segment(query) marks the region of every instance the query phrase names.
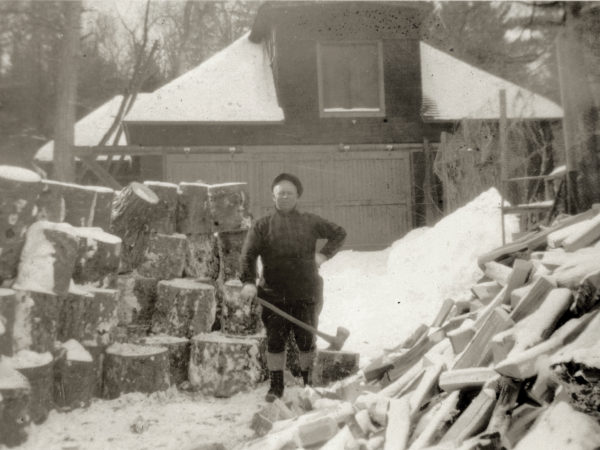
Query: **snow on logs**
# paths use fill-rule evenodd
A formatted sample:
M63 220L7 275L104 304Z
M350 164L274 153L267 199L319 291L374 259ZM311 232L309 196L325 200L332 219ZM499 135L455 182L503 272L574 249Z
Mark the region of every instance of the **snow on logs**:
M30 402L31 388L30 384L26 377L13 368L8 361L0 359L0 431L0 445L4 444L9 447L17 446L26 441L27 437L27 430L30 420L28 406Z
M117 273L119 266L122 242L120 238L114 235L104 232L101 228L95 227L80 227L75 229L76 234L79 238L79 249L73 273L73 280L80 284L100 282L107 276Z
M157 287L157 297L152 322L152 332L161 333L179 337L185 337L189 338L199 333L210 332L215 319L216 307L215 290L213 286L188 279L161 280Z
M63 357L56 360L54 370L54 400L59 407L66 408L73 408L89 406L95 390L95 369L93 359L91 355L78 341L71 339L61 345L63 352Z
M16 277L20 254L25 242L25 234L29 225L35 220L35 202L42 189L41 178L35 172L19 167L0 165L0 280Z
M32 291L16 291L15 311L13 329L13 352L17 352L21 350L32 350L40 352L52 351L59 332L60 322L61 298L55 295L48 293Z
M144 345L136 345L128 343L115 343L107 348L103 365L103 397L110 399L116 398L123 393L134 392L150 393L165 390L170 386L169 372L170 368L167 348Z
M137 267L143 255L150 230L149 225L154 219L160 198L147 186L136 182L132 182L118 193L114 199L112 209L110 231L121 238L123 243L122 250L122 263L124 272Z
M200 334L193 337L191 341L191 356L189 370L189 381L192 386L206 394L214 395L216 397L230 397L236 393L254 388L262 380L261 342L265 338L261 336L231 336L216 332L208 334Z

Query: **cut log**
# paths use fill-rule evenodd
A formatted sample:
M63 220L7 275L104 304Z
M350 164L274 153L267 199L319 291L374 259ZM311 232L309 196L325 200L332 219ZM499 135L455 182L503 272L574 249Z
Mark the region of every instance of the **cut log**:
M441 326L446 320L455 304L454 300L450 299L446 299L442 304L442 305L431 325L432 328L436 328Z
M57 182L49 180L42 180L42 189L36 202L37 210L36 220L46 220L52 222L63 222L65 218L66 212L65 204L60 187Z
M392 399L389 406L387 419L388 425L385 436L384 450L404 450L408 442L411 424L410 419L410 406L407 398L404 397L399 399Z
M192 234L187 236L187 246L186 261L184 271L185 278L207 278L216 280L219 275L219 252L217 239L215 235L211 234Z
M261 311L259 305L255 302L251 300L245 301L240 298L240 294L242 287L242 283L238 280L230 280L223 285L222 292L222 308L220 322L222 332L226 334L239 335L244 335L255 334L262 330L263 326L260 315Z
M440 443L451 443L457 448L466 439L485 429L494 408L496 401L496 393L493 389L485 388L471 401L468 407L464 410L442 438Z
M177 215L177 232L188 235L207 234L213 232L210 218L210 214L208 202L208 192L209 186L202 183L189 183L183 182L179 184L179 193Z
M154 335L145 337L139 340L139 344L167 348L169 357L170 375L171 384L177 386L189 379L188 375L190 356L190 343L189 339L178 337L163 335Z
M316 386L323 386L350 376L358 371L359 363L359 354L353 352L318 349L316 353L315 361L313 369L312 380Z
M142 258L147 242L150 231L149 224L154 220L159 199L149 187L136 182L132 182L117 194L114 200L111 218L110 232L122 239L122 271L127 271L136 268Z
M485 282L479 283L475 285L471 289L472 293L484 304L488 303L501 291L502 287L498 282L494 281Z
M459 397L459 392L455 391L447 397L443 399L438 409L433 416L431 420L428 421L424 429L412 443L409 448L411 450L415 450L428 447L436 442L445 429L446 425L457 413L456 409Z
M104 377L103 396L110 399L115 398L124 393L133 392L150 393L165 390L170 386L168 349L161 347L144 346L131 344L112 344L106 351L103 367Z
M152 319L152 332L159 334L166 334L174 336L190 338L199 333L210 332L215 319L216 309L215 290L213 286L186 279L173 279L175 280L162 281L158 283L155 309Z
M536 310L544 300L549 292L556 287L556 283L552 278L546 277L540 277L532 284L529 290L514 307L510 317L514 322L518 322Z
M54 400L56 404L62 408L76 408L89 406L95 389L95 370L93 359L91 355L80 343L75 340L70 340L62 344L62 348L66 351L64 357L56 361L54 371Z
M15 309L15 318L13 332L13 351L16 352L20 350L30 349L42 353L54 350L54 344L57 339L59 332L61 303L60 298L54 295L37 292L17 291Z
M122 241L119 237L105 232L101 229L96 227L81 227L76 229L76 233L79 238L79 249L73 273L73 280L77 283L81 284L101 282L108 276L117 274L119 267Z
M160 280L167 280L182 277L186 259L186 251L187 243L186 238L183 234L166 235L153 233L149 238L148 242L143 255L137 268L138 273L143 276Z
M0 359L0 426L0 445L4 444L8 447L18 446L27 440L27 431L30 421L28 406L30 402L31 387L29 382L26 377L13 368L9 363Z
M574 231L563 240L562 245L565 250L569 252L573 252L579 249L589 246L599 239L600 239L600 213L593 218L586 222L586 226L582 225L579 229Z
M218 233L219 265L219 278L223 280L239 279L241 273L240 262L241 251L248 230L243 231L227 232L222 232Z
M487 319L481 326L463 352L457 356L452 368L455 369L462 369L474 367L479 367L483 365L488 361L491 351L491 338L498 333L510 327L513 323L508 314L502 308L495 308Z
M48 352L42 353L38 353L27 350L21 350L13 355L10 359L9 364L27 378L31 387L29 407L28 406L29 415L33 423L39 424L45 421L52 406L53 402L53 360L52 355Z
M200 334L192 338L192 343L189 373L189 380L192 386L206 394L212 395L216 397L230 397L236 393L254 388L261 379L263 362L261 361L260 348L262 336L245 336L241 337L229 336L216 332L208 334Z
M93 295L86 289L82 286L72 285L67 295L62 299L60 313L60 328L58 331L58 339L61 341L66 341L70 339L75 339L79 341L96 338L95 333L87 336L85 332L84 314L87 309L93 302Z
M117 288L120 294L117 311L118 323L125 326L132 324L137 324L148 325L151 321L154 311L156 301L158 280L151 278L143 277L135 272L121 275L117 279Z
M247 183L227 183L223 184L210 185L208 192L209 206L212 224L212 229L217 232L224 232L246 230L250 228L251 222L251 218L249 212L249 196L247 190Z
M439 384L440 389L449 392L460 390L477 389L481 389L483 386L499 377L496 371L490 368L481 367L479 368L470 368L445 371L440 375Z
M150 231L158 233L168 235L172 234L176 232L177 213L178 197L179 197L177 184L154 181L145 181L144 185L148 186L157 196L159 200L155 219L149 225Z
M540 415L531 429L516 445L515 450L528 450L534 448L554 448L564 450L591 449L600 447L600 425L591 417L575 410L565 402L557 402Z
M29 227L25 243L21 255L17 278L13 288L18 289L60 295L65 295L68 291L76 260L79 246L79 240L75 228L65 223L54 223L40 220Z
M13 353L13 346L15 319L17 300L16 291L10 289L0 288L0 327L4 332L0 332L0 355L11 356Z
M101 398L103 390L103 363L107 346L104 342L83 341L82 344L87 352L92 356L93 366L92 395L97 398Z
M65 210L64 221L76 227L99 227L107 231L110 225L111 208L115 193L113 189L99 186L88 186L52 181L48 181L47 184L60 192L64 200Z
M34 172L20 167L0 165L0 252L2 256L0 260L0 280L11 279L16 276L19 262L19 258L25 242L25 234L29 225L35 220L34 211L35 203L39 194L42 190L41 177Z

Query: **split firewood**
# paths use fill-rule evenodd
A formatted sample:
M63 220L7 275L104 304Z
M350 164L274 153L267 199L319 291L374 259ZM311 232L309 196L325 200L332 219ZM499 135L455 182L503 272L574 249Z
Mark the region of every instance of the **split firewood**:
M11 279L17 275L17 269L21 252L25 243L25 234L29 226L35 220L34 213L35 202L42 189L41 179L39 175L27 169L13 166L0 165L0 252L2 256L0 260L0 280Z
M498 373L491 368L483 367L478 367L474 368L469 368L445 371L440 375L439 384L440 389L449 392L460 390L464 390L481 388L488 383L492 382L499 377Z
M355 413L354 418L355 422L360 429L363 436L369 438L370 434L379 430L379 427L372 421L369 413L366 409L362 409Z
M352 433L347 425L346 425L331 439L322 446L320 450L336 450L350 448L356 448L357 444Z
M549 292L556 287L556 283L553 278L545 277L540 277L528 287L527 291L520 299L516 298L517 300L513 306L513 310L511 313L511 319L516 322L521 320L532 312L535 311L544 300ZM513 303L511 296L511 304Z
M433 390L436 388L440 375L445 367L443 364L438 364L427 367L421 379L414 392L410 394L409 402L411 418L413 418L417 416L422 406L431 398Z
M148 187L136 182L132 182L118 193L114 200L111 216L110 232L122 239L122 271L127 271L136 268L142 258L150 232L149 224L154 220L159 200L158 196Z
M391 398L397 398L403 395L406 391L408 387L421 377L424 371L422 360L420 360L400 377L379 391L379 394Z
M425 367L437 364L442 364L448 367L452 364L456 356L449 339L447 337L438 343L423 356L423 363Z
M448 338L450 341L453 349L456 354L460 353L464 350L475 334L474 321L470 319L466 319L461 325L460 327L447 333Z
M27 439L27 431L29 427L30 419L28 410L28 406L30 402L31 390L30 384L26 377L13 368L7 361L0 359L0 399L0 403L3 407L0 416L0 429L3 431L0 435L0 443L10 447L14 447L24 443Z
M336 382L331 385L330 388L337 396L337 397L346 401L353 402L357 399L360 394L368 390L368 385L366 384L366 380L361 370L359 372L344 379Z
M425 428L421 431L411 444L409 448L411 450L416 450L428 447L436 442L440 438L440 434L444 431L447 423L452 420L457 413L456 409L459 397L459 392L455 391L441 401L437 410L431 419L427 421Z
M494 389L484 388L471 402L468 407L464 410L442 438L440 443L452 443L456 448L466 439L476 434L484 429L488 423L496 402L496 393Z
M109 275L116 274L118 270L121 254L122 241L119 237L105 232L101 228L95 227L80 227L75 229L76 233L79 238L79 247L76 261L73 273L73 280L77 283L81 284L99 282Z
M441 308L438 311L438 313L434 319L431 325L432 328L437 328L441 326L445 322L454 306L454 300L450 299L446 299L442 304Z
M273 423L280 420L292 419L296 416L291 411L280 398L275 400L275 401L264 406L254 414L250 426L258 436L265 436L273 427Z
M514 409L512 413L510 426L505 436L510 447L514 447L519 440L524 436L538 417L547 408L543 407L538 407L525 403Z
M112 344L106 351L104 363L104 388L103 393L105 398L112 399L117 397L121 394L131 392L137 392L150 393L165 390L170 386L168 350L163 347L155 347L130 344Z
M553 232L548 235L547 238L548 246L551 248L557 248L561 247L566 239L570 236L574 236L578 235L583 231L589 229L591 219L587 219Z
M213 231L210 216L208 202L208 193L209 185L201 183L189 183L183 182L179 184L179 194L177 212L177 232L187 235L208 234Z
M159 200L155 219L149 225L151 231L167 235L174 234L176 231L178 196L178 188L177 184L154 181L145 181L144 185L148 186L157 196Z
M582 226L576 230L575 230L563 240L562 245L565 250L569 252L573 252L577 250L588 246L592 244L600 238L600 213L593 218L586 222L586 226Z
M600 447L600 425L591 417L575 410L565 402L557 402L550 407L540 415L531 429L516 445L515 450L528 450L534 448L555 448L563 450L580 449L591 449Z
M389 406L387 422L388 424L385 436L384 450L404 450L408 442L411 424L410 417L410 406L407 397L403 397L399 399L392 399Z
M491 343L492 351L494 355L494 361L498 362L508 357L509 355L519 353L531 347L548 338L553 332L558 321L568 309L571 303L572 298L572 294L570 290L561 288L551 290L539 308L519 322L513 327L503 332L498 333L492 338Z
M472 293L483 303L486 304L490 302L500 291L503 287L496 281L485 282L479 283L475 285L471 288Z
M583 279L575 292L573 303L571 307L571 312L576 316L582 315L594 309L600 301L600 270L588 274Z
M511 272L511 268L505 265L492 261L485 264L485 270L484 272L487 278L489 278L497 283L503 287L507 285Z
M559 267L554 271L553 276L556 280L559 286L571 289L575 289L580 285L587 275L596 272L600 270L600 249L596 248L589 249L587 248L574 253L572 257L565 263Z
M521 384L507 377L502 377L498 383L498 387L499 391L496 403L486 430L486 434L498 433L503 440L506 435L511 422L511 411L517 406L517 398L520 390Z
M79 239L75 228L68 224L39 221L29 227L25 244L22 251L17 279L13 287L15 289L62 295L66 294L69 288L79 246Z

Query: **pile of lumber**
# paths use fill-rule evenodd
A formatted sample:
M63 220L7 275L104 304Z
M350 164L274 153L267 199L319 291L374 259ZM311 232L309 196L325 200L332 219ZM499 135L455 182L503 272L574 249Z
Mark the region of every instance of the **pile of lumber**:
M385 352L355 375L321 388L307 387L257 411L251 425L259 437L242 447L250 449L306 448L314 445L326 449L528 449L535 448L594 449L600 446L600 274L600 213L593 209L583 214L563 218L550 227L481 256L479 260L484 275L465 298L445 300L432 324L420 324L405 341Z
M17 446L26 439L28 422L43 423L51 409L67 410L88 405L94 397L113 398L131 391L150 393L176 386L226 396L251 388L264 379L264 336L258 310L250 305L242 305L239 299L240 285L233 281L239 274L238 259L244 237L250 225L249 200L245 182L211 185L196 183L133 182L118 192L107 188L75 185L40 179L33 171L9 166L0 166L0 218L3 223L0 251L0 430L11 429L11 433L0 433L0 445Z

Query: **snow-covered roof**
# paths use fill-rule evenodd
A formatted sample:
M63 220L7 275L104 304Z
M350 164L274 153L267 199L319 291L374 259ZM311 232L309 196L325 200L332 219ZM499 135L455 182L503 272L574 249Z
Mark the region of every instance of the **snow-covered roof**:
M100 141L113 122L123 98L123 95L117 95L76 122L74 132L74 144L77 146L96 146ZM54 142L52 139L42 146L35 154L34 159L38 161L49 162L53 160ZM118 143L115 145L127 145L125 133L121 133ZM139 93L136 98L136 104L149 94ZM115 136L114 131L108 141L111 145Z
M506 92L507 118L540 119L562 119L563 113L561 106L546 97L536 94L529 90L471 65L421 41L420 48L422 91L422 114L425 121L454 121L468 118L479 119L500 119L499 92L503 88Z
M136 103L126 117L125 122L264 122L283 121L284 114L278 103L270 61L264 43L251 43L246 34L198 66L160 88Z

